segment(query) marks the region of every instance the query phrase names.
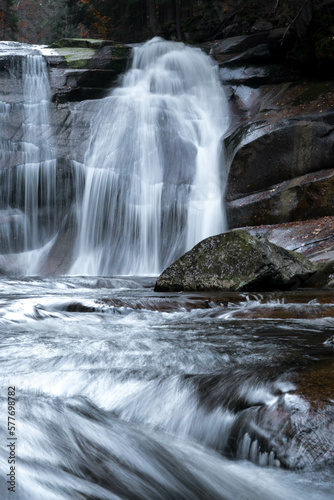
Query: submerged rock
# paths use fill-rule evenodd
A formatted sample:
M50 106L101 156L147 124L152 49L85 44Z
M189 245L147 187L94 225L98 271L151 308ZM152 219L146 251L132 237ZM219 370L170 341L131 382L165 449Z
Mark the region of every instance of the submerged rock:
M155 291L185 291L224 290L247 291L267 291L277 289L292 289L298 287L316 271L315 267L307 258L300 254L286 250L264 239L251 236L247 231L239 230L225 233L207 238L199 243L192 249L171 265L159 276L155 286Z

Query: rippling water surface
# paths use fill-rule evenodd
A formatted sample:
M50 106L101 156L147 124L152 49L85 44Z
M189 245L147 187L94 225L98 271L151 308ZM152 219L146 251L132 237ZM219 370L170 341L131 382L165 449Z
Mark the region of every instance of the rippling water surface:
M1 498L16 498L20 500L111 499L231 499L235 500L276 499L333 499L333 455L328 440L328 426L332 425L334 397L327 399L325 409L314 413L318 421L315 432L303 421L307 400L298 393L296 373L307 371L316 364L332 363L333 355L334 321L334 293L311 295L299 292L267 295L231 294L218 297L177 294L157 294L153 292L153 278L60 277L55 279L25 278L20 280L3 278L0 283L1 381ZM16 496L7 490L6 475L10 472L8 461L7 386L15 386L16 436L15 452ZM281 421L296 431L283 432Z

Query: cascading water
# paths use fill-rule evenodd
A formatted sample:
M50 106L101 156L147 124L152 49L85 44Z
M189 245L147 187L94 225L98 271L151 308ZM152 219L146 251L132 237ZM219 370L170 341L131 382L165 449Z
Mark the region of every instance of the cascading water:
M153 293L151 278L65 277L52 278L0 278L0 413L5 423L0 428L0 498L5 500L80 500L84 499L111 500L332 500L334 484L334 401L330 383L333 364L334 292L330 290L317 301L318 290L291 294L287 304L279 293L262 296L233 295L233 303L204 308L204 297L180 294L164 295ZM10 472L7 423L9 387L15 387L16 492L9 491L7 479ZM312 399L315 392L324 405L312 408Z
M56 234L57 226L55 205L56 195L56 163L54 142L51 131L49 114L50 88L46 63L40 52L29 49L27 53L12 58L8 70L8 83L11 90L10 97L15 99L11 102L0 102L1 160L0 183L8 188L1 190L1 204L0 245L2 254L20 253L16 264L21 272L30 273L38 270L38 256L29 252L41 248Z
M132 66L125 76L123 85L112 92L110 96L102 100L99 113L92 123L91 143L85 159L84 190L81 203L77 207L79 226L75 261L70 272L76 274L156 274L203 238L223 231L225 226L223 203L224 172L221 163L221 140L227 125L227 103L213 63L201 50L187 47L181 43L169 42L156 38L142 46L134 48Z
M68 249L68 267L64 270L73 274L156 274L203 238L223 231L225 224L223 203L224 179L222 140L227 124L227 103L216 69L211 60L199 49L190 48L181 43L169 42L156 38L140 47L134 47L132 67L124 77L123 85L101 100L98 114L92 119L90 143L82 166L67 158L76 193L71 199L71 190L65 187L66 176L59 176L54 131L49 119L50 89L46 64L42 55L36 50L25 47L25 53L12 58L8 72L8 84L15 98L13 102L5 98L0 106L1 154L0 182L5 187L1 193L0 252L6 259L5 272L17 274L48 273L47 255L65 220L72 219L73 235L77 232L71 265L70 260L72 249ZM77 198L75 218L71 207ZM16 51L23 46L13 45Z

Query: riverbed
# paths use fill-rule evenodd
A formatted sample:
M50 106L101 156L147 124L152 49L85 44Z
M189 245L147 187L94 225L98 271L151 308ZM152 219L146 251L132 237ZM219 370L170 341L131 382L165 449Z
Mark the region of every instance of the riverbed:
M22 500L113 499L163 500L174 499L292 500L333 498L333 434L334 398L330 378L333 372L334 316L334 291L299 291L265 294L158 294L153 291L155 277L97 277L63 276L55 278L2 278L0 282L1 382L1 498ZM9 435L8 422L12 424L14 434ZM9 463L11 450L15 463Z

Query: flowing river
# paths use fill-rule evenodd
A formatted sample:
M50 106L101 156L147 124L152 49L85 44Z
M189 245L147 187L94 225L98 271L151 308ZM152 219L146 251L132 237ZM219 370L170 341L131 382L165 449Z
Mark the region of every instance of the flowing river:
M194 294L158 294L153 291L154 278L78 277L1 279L0 305L1 351L1 498L25 500L122 499L154 500L158 499L321 500L333 498L333 399L312 419L306 420L310 402L297 391L304 373L333 361L334 293L293 292L286 294L201 296ZM7 424L8 387L15 392L15 440L8 435ZM15 455L15 494L8 490L10 477L9 457Z

